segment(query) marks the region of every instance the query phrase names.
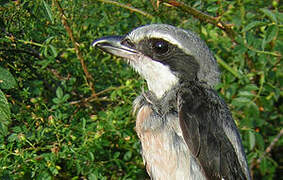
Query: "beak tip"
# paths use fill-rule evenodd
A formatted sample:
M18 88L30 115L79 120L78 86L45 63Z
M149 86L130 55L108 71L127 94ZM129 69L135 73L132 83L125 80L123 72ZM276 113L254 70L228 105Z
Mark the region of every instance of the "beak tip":
M120 36L107 36L109 37L104 37L96 39L93 41L91 46L94 47L99 47L101 45L102 47L102 44L118 44L120 43L122 38L124 37Z
M96 47L99 43L99 39L97 39L93 41L91 45L92 47Z

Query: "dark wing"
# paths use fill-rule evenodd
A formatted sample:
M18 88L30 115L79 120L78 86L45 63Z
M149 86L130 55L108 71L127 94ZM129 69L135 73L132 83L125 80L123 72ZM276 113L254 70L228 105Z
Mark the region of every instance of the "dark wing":
M181 90L178 95L178 101L179 121L185 141L189 149L200 164L204 173L208 179L215 180L224 178L226 180L240 180L249 179L248 170L246 171L247 167L241 167L237 156L236 151L224 131L224 127L229 126L234 132L230 135L236 137L238 143L234 143L239 145L240 153L243 153L241 156L245 157L242 149L239 136L237 130L230 113L226 105L214 91L195 85L190 85L190 87Z

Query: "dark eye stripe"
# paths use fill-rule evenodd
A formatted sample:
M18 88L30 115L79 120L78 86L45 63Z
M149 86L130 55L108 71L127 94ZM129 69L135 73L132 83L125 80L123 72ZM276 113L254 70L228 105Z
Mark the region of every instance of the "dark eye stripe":
M169 50L169 46L168 42L161 39L150 39L151 45L152 48L155 53L160 55L163 54L167 53Z

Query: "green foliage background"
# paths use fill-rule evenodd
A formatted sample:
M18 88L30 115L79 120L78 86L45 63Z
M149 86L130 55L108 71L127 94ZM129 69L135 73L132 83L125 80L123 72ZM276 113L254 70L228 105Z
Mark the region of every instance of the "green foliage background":
M140 145L134 130L135 120L131 113L131 103L141 90L141 87L146 86L145 82L122 61L90 47L93 40L106 35L122 35L141 25L155 23L166 23L197 32L207 43L216 56L222 71L222 83L216 88L229 105L241 133L248 160L254 179L282 179L283 161L282 151L283 139L275 140L282 133L283 88L283 69L281 63L283 49L282 8L277 0L232 0L228 1L216 0L196 0L183 2L192 7L212 16L219 16L223 22L229 23L236 33L234 40L223 31L214 25L202 22L189 14L164 4L158 4L153 0L118 0L124 5L137 8L149 15L127 9L107 0L63 0L59 2L70 26L87 69L93 78L92 82L98 97L94 97L73 44L61 20L61 14L54 0L18 0L16 1L0 1L0 172L0 179L147 179L140 154ZM268 150L267 148L272 142L276 143Z

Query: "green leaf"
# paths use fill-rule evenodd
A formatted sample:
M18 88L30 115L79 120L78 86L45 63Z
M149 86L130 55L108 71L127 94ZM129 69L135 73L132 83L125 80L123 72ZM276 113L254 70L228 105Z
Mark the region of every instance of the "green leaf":
M260 121L258 117L259 115L259 110L258 106L253 102L251 101L247 104L249 105L245 108L245 112L244 110L246 116L250 117L254 117L255 118L259 121Z
M86 126L86 119L84 118L82 118L82 129L85 130Z
M91 161L94 161L95 160L94 155L90 150L88 153Z
M245 32L248 31L254 27L261 25L267 24L266 23L259 21L254 21L250 23L243 28L241 32Z
M54 60L55 59L49 57L45 59L37 62L37 64L41 65L40 70L41 68L41 70L46 68L49 64L51 64Z
M250 131L249 132L249 149L252 150L255 146L255 141L256 143L255 139L256 140L254 132Z
M8 131L7 127L11 120L10 121L10 116L11 112L10 111L9 104L3 92L0 89L0 133L4 135L6 135Z
M69 99L70 95L69 94L65 94L62 99L63 102L65 102Z
M275 15L272 11L271 11L267 9L263 8L259 10L264 13L271 21L276 23L277 25L277 19Z
M53 56L53 57L57 57L58 53L56 48L52 45L49 45L50 48L52 52Z
M272 25L268 27L266 32L265 39L265 43L269 43L271 41L276 37L279 30L278 26L276 25Z
M262 174L265 175L268 168L267 160L266 157L263 157L260 164L260 169Z
M53 25L54 21L54 20L52 12L50 6L43 0L42 1L46 10L48 14L49 19L50 19Z
M16 81L11 73L7 70L1 67L0 68L0 89L8 89L15 88L17 85Z
M256 140L257 148L262 151L264 151L265 147L264 139L263 138L261 134L260 133L256 133Z
M207 8L207 12L213 13L218 11L219 7L217 6L211 6Z
M260 89L254 84L249 84L245 86L242 90L248 91L252 91Z
M51 36L45 40L44 43L46 45L50 44L51 42L55 37L53 36Z
M115 152L113 156L114 159L118 159L120 155L120 152Z
M127 151L124 155L123 159L126 161L129 161L130 160L132 156L132 152L131 151Z
M93 173L92 173L88 175L88 179L91 180L98 180L98 177Z
M8 140L9 142L13 142L18 140L18 134L14 133L13 132L10 136L9 134Z
M61 87L58 87L56 90L56 95L59 99L63 98L63 91Z
M240 91L238 94L238 96L249 98L253 98L255 95L249 91Z
M237 97L239 98L234 98L231 103L233 103L231 104L237 107L242 107L247 105L251 100L245 97Z

